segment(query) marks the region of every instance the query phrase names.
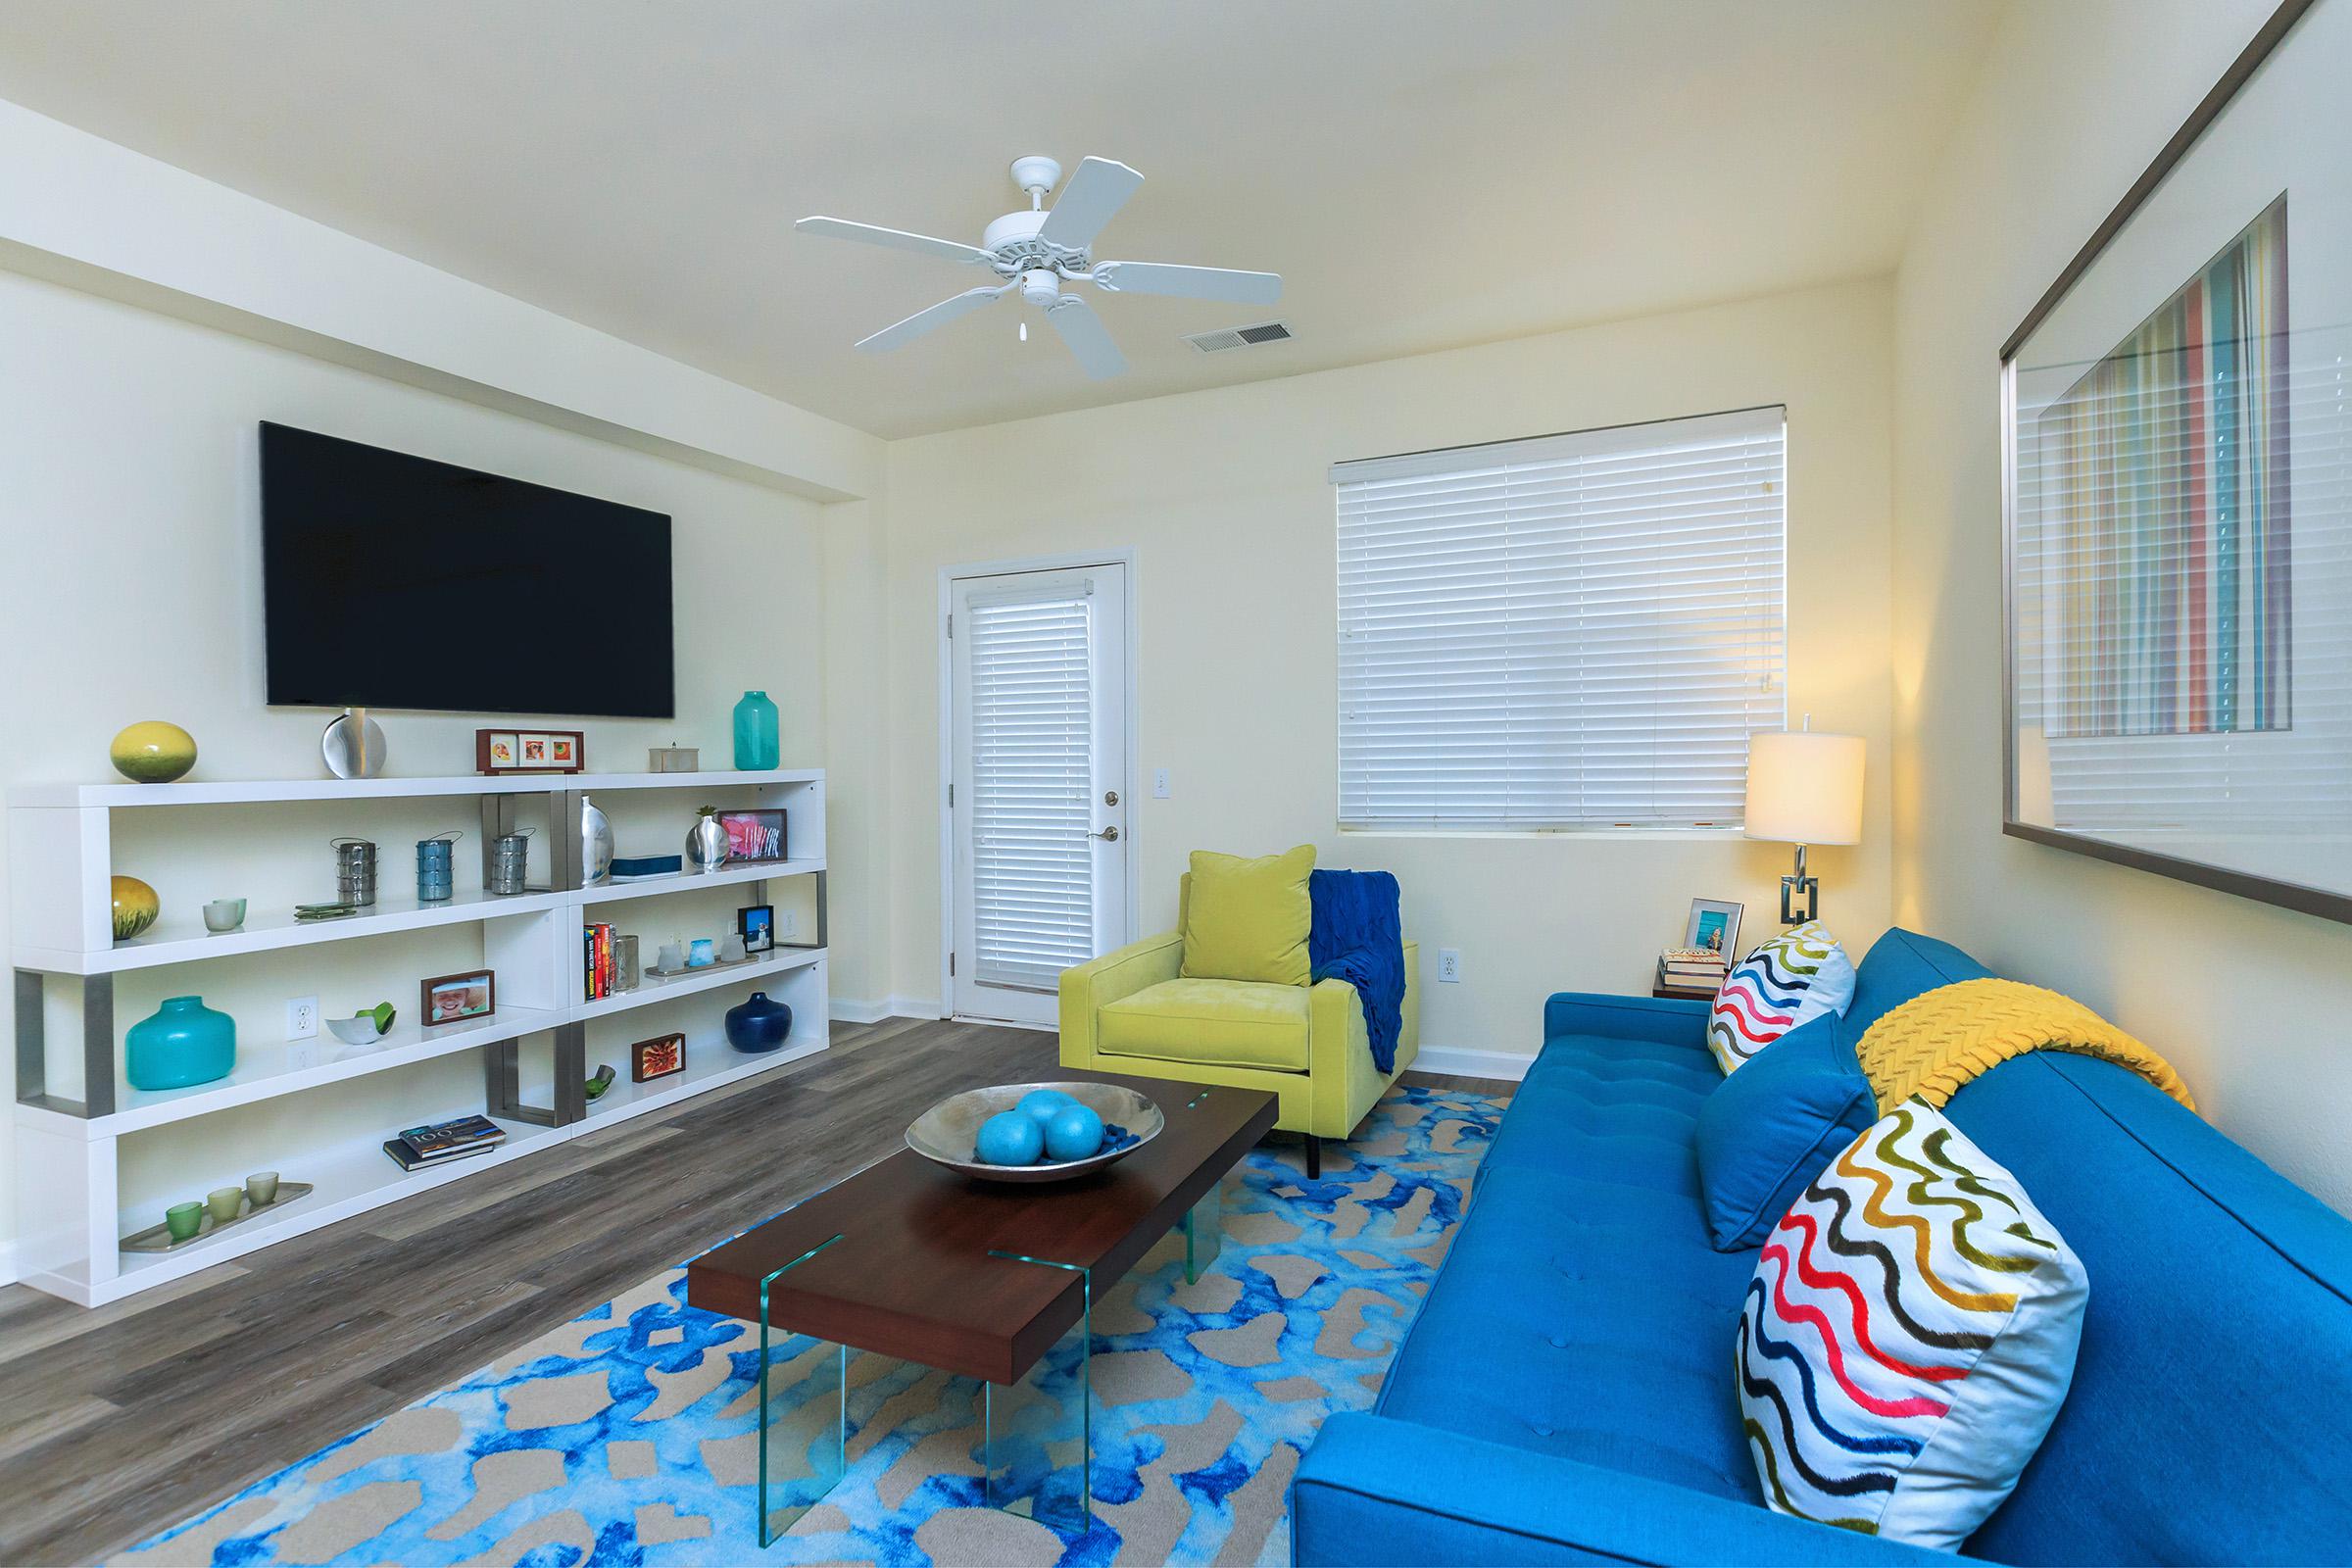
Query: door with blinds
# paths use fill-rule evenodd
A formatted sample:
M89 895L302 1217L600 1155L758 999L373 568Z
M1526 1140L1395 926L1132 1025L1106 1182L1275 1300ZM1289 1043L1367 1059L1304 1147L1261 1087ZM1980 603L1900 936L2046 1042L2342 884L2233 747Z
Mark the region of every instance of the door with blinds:
M952 834L949 988L956 1016L1046 1025L1055 1022L1059 973L1127 941L1127 600L1124 564L952 578L948 627L952 753L949 782Z

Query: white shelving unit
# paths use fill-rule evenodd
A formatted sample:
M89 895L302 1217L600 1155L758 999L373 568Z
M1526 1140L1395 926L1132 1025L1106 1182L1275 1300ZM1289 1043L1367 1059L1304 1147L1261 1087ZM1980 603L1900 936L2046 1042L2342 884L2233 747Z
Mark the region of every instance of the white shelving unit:
M825 1048L829 1010L824 884L825 781L821 770L32 786L12 793L9 811L19 1097L16 1104L20 1267L24 1282L86 1306L104 1303L626 1118L762 1073ZM549 885L510 897L483 892L477 862L462 854L454 898L426 906L406 895L404 858L383 855L377 903L365 914L306 925L257 900L238 932L209 934L184 900L168 900L164 919L132 941L112 941L110 881L122 840L152 854L157 837L122 815L157 808L344 808L363 825L368 812L473 800L487 833L536 796L546 802ZM241 1027L235 1069L220 1080L161 1092L128 1088L122 1074L124 1018L115 1008L116 977L197 963L216 981L239 964L297 964L334 957L375 980L377 954L409 934L478 927L482 965L497 973L497 1010L483 1019L426 1029L414 1014L417 974L396 952L382 961L380 986L403 1015L381 1042L347 1048L330 1035L289 1043ZM652 963L663 899L720 888L765 903L770 882L813 880L814 941L780 945L749 963L705 969L587 1002L581 932L598 919L639 930L645 963ZM576 862L580 796L587 793L614 816L621 854L671 853L705 801L786 809L791 859L581 887ZM284 1209L161 1253L122 1250L118 1238L160 1221L163 1205L266 1167L316 1189ZM595 1021L650 1008L645 1033L688 1032L686 1069L642 1085L621 1077L595 1102L585 1100L586 1033ZM509 1133L496 1152L407 1173L379 1146L402 1127L471 1111L492 1115ZM672 1022L676 1004L705 996L696 1016L755 988L771 991L795 1010L786 1047L760 1055L734 1052L709 1023ZM250 836L206 833L203 815L168 817L195 841L176 853L222 886L262 872L251 860L212 866L207 852L252 855ZM547 1041L553 1105L522 1102L521 1048ZM216 1148L206 1128L271 1114L266 1124L284 1145ZM176 1185L157 1193L129 1147L171 1137ZM447 1057L479 1057L479 1088L455 1103ZM297 837L281 853L316 851Z

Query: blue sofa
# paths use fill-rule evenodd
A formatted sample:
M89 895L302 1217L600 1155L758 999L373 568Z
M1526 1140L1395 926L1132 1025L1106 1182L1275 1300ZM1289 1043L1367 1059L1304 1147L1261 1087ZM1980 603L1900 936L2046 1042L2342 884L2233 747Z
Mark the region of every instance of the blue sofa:
M1835 1563L1952 1558L1772 1513L1763 1506L1733 1393L1735 1324L1756 1253L1712 1251L1703 1230L1692 1148L1694 1116L1720 1077L1702 1043L1702 1003L1559 994L1545 1004L1545 1043L1483 1162L1473 1203L1371 1412L1332 1417L1302 1464L1294 1489L1294 1560L1299 1564L1587 1562ZM2341 1562L2352 1558L2352 1225L2137 1076L2088 1057L2040 1052L2003 1064L1955 1095L1947 1114L2017 1176L2085 1263L2091 1290L2074 1388L2014 1494L1968 1542L1967 1554L2011 1563ZM1844 1028L1847 1041L1911 995L1988 971L1949 945L1896 929L1870 950Z

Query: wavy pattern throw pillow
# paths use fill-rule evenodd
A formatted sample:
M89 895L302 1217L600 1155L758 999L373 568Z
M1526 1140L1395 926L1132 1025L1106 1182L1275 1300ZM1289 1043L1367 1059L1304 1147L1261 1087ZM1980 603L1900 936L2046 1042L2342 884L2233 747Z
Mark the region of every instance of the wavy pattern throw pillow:
M1853 1000L1857 975L1851 960L1824 924L1810 920L1760 946L1726 976L1712 1008L1706 1040L1720 1069L1727 1075L1784 1034L1816 1017L1831 1013L1842 1016Z
M2071 1384L2088 1288L2082 1265L2014 1178L1924 1101L1910 1100L1880 1120L1819 1175L1767 1239L1742 1310L1736 1360L1744 1424L1767 1504L1774 1510L1926 1546L1955 1550L2008 1494L2042 1441Z

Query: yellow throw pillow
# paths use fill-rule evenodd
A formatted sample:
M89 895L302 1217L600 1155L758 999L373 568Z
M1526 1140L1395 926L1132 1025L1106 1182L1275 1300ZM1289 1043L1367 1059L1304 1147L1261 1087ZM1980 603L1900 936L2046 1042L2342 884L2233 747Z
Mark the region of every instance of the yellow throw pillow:
M1251 858L1197 850L1191 857L1191 880L1183 926L1182 977L1306 986L1310 980L1309 940L1311 909L1308 882L1314 863L1314 846L1302 845L1280 855Z

